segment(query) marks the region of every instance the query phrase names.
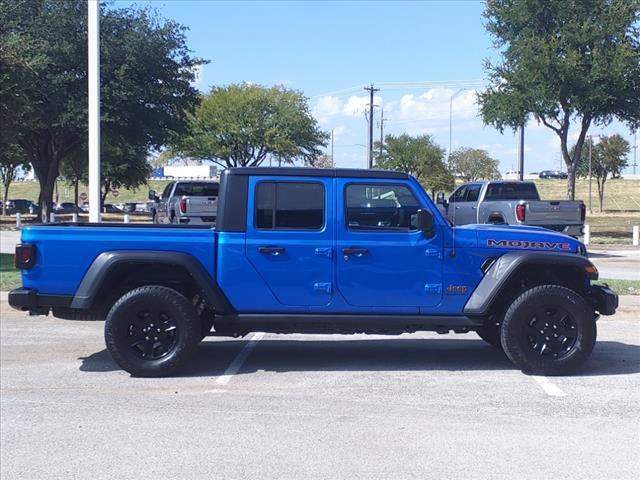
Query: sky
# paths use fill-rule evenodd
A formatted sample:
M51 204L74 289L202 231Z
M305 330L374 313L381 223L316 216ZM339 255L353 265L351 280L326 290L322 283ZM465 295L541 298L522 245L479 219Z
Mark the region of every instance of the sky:
M368 122L364 113L370 99L363 86L372 84L380 89L375 95L374 138L380 138L380 115L384 110L384 134L429 134L446 151L462 147L481 148L500 161L501 172L517 168L517 136L511 131L499 132L491 127L484 126L478 114L476 93L485 83L484 61L499 58L482 21L483 3L479 1L354 1L326 2L169 0L135 1L116 0L114 6L153 6L163 17L172 19L188 27L187 43L194 55L210 61L200 71L195 86L205 93L213 86L247 82L269 86L276 84L299 90L309 99L310 108L324 131L333 131L335 166L361 168L367 167ZM525 172L563 168L557 134L531 120L525 130ZM633 146L634 138L627 128L617 122L605 128L591 127L591 135L621 133ZM573 140L579 132L573 129Z

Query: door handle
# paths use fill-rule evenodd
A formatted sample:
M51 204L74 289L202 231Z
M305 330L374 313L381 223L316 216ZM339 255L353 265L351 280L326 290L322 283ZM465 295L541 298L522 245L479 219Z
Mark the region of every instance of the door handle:
M350 247L348 248L343 248L342 252L345 257L347 257L351 255L361 256L368 253L368 248Z
M285 248L276 246L261 246L259 247L258 248L258 252L264 254L279 255L285 252Z

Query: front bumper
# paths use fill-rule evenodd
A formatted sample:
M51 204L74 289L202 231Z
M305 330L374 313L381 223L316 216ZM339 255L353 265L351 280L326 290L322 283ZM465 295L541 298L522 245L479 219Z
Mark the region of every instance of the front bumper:
M52 307L69 307L73 298L72 296L39 294L37 291L32 289L18 288L9 292L8 299L8 303L13 308L22 311L28 311L32 314L37 315L47 315Z
M602 315L613 315L618 307L619 299L617 294L607 287L598 285L592 285L590 292L590 298L595 309L597 311Z

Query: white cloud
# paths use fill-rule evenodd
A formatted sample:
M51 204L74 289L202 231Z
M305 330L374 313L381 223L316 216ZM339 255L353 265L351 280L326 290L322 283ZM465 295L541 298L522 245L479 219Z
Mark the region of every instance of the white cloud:
M332 96L324 96L319 98L313 110L314 116L321 122L325 122L338 115L341 113L344 104L340 98Z
M345 135L349 133L350 131L346 126L340 125L338 126L337 126L332 129L334 138L334 142L341 138Z
M406 121L431 120L445 120L449 118L451 97L457 93L453 89L441 88L432 88L420 95L406 94L401 97L399 104L399 120ZM464 90L456 95L452 103L452 114L454 118L461 119L470 119L478 116L478 108L476 102L476 94L475 90Z
M202 85L203 77L203 66L201 65L197 65L193 67L192 71L194 75L194 79L191 83L192 86L198 88Z

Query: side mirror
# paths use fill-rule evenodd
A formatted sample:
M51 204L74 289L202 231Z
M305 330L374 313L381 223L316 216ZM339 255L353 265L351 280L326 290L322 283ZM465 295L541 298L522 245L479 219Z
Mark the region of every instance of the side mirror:
M422 231L425 237L429 238L433 236L435 232L434 225L434 218L432 214L428 210L420 209L417 213L417 225L419 230Z
M446 207L448 204L447 199L446 201L444 192L438 192L436 196L436 204Z
M149 200L156 201L158 200L158 198L155 190L149 190L148 197Z

